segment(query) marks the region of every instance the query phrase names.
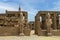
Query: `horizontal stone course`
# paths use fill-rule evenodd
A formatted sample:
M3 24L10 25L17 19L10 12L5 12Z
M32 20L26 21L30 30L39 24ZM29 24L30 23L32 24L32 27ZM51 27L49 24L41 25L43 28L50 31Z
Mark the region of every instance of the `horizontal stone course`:
M0 27L0 36L4 36L9 35L7 36L12 35L12 36L15 35L19 35L19 28L17 27Z

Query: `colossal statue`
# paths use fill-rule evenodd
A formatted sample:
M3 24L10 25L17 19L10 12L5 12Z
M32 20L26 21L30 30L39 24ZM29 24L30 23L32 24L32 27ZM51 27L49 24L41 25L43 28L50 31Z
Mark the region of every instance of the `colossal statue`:
M51 35L51 29L52 19L50 17L50 13L46 14L46 23L47 31L47 35Z

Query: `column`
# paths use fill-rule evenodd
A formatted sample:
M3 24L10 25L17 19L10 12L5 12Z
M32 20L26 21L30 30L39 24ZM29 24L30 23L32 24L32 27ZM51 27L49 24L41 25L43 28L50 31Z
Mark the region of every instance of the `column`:
M30 35L30 29L28 23L28 16L26 12L25 17L25 21L24 19L25 22L24 33L27 37L28 36Z
M57 29L56 17L58 15L54 14L54 24L53 22L54 26L54 29Z
M35 34L40 35L38 36L42 35L42 31L40 27L40 16L36 16L35 19Z

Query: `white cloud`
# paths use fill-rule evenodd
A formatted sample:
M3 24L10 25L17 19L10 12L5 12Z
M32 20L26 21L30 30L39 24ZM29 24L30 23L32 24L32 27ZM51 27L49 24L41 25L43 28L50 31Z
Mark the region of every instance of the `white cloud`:
M22 2L23 4L23 6L20 6L23 8L21 9L28 12L28 18L29 20L32 19L33 21L36 14L38 11L38 10L33 7L32 4L38 4L46 1L44 0L11 0L17 3ZM13 5L8 3L7 5L6 1L9 1L7 0L2 0L5 1L5 3L1 2L0 3L0 10L12 10L10 11L15 10L17 10L17 7L16 9L14 5L13 7ZM31 15L32 18L31 19L29 15Z
M28 17L29 21L34 21L35 17L36 13L37 15L38 10L33 7L32 4L37 4L41 2L45 2L45 0L22 0L22 2L24 5L23 7L22 5L22 10L24 10L28 12Z
M11 7L13 6L3 2L0 2L0 11L1 9L0 13L2 10L17 10L13 7Z

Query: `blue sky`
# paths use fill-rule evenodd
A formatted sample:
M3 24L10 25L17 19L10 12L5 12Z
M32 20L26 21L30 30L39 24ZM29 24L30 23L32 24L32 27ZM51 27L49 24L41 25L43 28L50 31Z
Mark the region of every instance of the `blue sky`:
M60 0L0 0L0 13L3 12L1 13L5 12L5 10L13 11L17 11L20 4L21 10L29 12L28 13L28 20L30 21L34 21L35 18L34 18L38 11L45 11L43 10L48 11L48 10L52 11L50 10L56 11L60 11Z

